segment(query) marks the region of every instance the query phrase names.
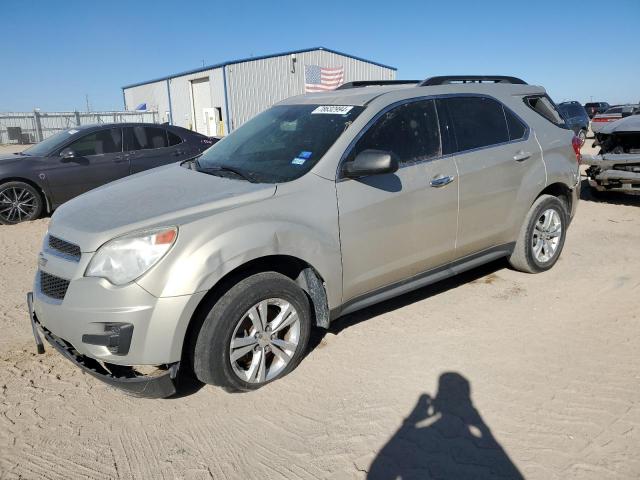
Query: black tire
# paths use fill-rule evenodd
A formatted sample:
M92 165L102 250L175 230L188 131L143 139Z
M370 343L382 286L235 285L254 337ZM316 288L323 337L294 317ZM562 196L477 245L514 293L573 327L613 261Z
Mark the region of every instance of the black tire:
M11 225L39 218L42 213L44 208L43 199L39 191L35 188L27 183L16 181L12 181L0 184L0 224L7 225ZM20 204L20 208L15 208L16 202Z
M515 246L514 250L509 258L509 262L514 269L528 273L539 273L548 270L553 267L559 258L563 248L565 240L569 217L565 203L557 197L549 195L542 195L534 202L526 216ZM552 256L547 261L540 261L534 253L533 241L534 231L539 220L545 211L551 209L559 215L561 230L556 248Z
M276 272L266 272L256 274L239 282L223 295L208 311L197 336L193 352L193 370L198 379L205 383L220 386L230 392L255 390L290 373L299 363L303 357L307 347L311 328L311 313L309 300L305 292L289 278ZM288 363L275 377L258 382L251 383L240 377L235 371L230 358L232 337L238 325L249 310L263 300L275 298L284 300L292 306L298 314L299 321L298 340L297 346ZM272 365L276 358L272 352L270 359ZM253 352L249 352L250 358L253 362ZM268 354L263 353L266 359Z

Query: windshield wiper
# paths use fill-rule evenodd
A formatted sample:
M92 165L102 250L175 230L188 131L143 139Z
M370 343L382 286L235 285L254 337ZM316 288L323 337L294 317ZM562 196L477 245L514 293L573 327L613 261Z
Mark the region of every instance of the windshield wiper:
M242 178L243 179L252 183L256 183L258 182L247 173L233 167L225 166L221 165L217 165L213 167L202 167L196 159L195 163L197 170L206 173L220 172L225 171L230 172Z

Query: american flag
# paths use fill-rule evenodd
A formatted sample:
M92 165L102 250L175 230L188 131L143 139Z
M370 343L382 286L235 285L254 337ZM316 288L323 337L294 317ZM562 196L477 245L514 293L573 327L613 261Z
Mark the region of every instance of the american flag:
M305 65L305 92L320 92L334 90L344 83L344 67L322 67L315 65Z

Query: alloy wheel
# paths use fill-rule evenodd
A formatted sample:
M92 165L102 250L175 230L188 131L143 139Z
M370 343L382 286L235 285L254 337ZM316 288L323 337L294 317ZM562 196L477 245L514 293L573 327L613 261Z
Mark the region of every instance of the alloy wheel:
M562 232L562 223L560 215L555 209L546 209L539 217L534 227L532 238L532 244L533 254L536 260L541 263L548 263L554 256L558 249Z
M0 219L7 223L17 223L33 218L38 208L38 202L33 193L26 189L18 187L8 187L0 190Z
M283 372L295 354L300 340L301 322L297 312L291 303L283 299L277 298L271 298L260 301L242 315L235 328L231 338L229 354L232 367L235 374L244 381L250 383L263 383L276 377Z

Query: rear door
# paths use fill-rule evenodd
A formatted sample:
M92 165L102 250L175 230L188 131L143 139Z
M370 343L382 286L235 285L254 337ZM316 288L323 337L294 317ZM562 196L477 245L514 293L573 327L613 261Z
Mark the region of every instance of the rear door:
M517 205L523 190L523 182L534 182L543 186L545 180L540 148L526 125L517 115L493 98L482 96L457 96L438 99L438 113L444 125L440 127L453 133L452 149L454 150L459 176L460 205L456 257L460 258L486 249L513 241L513 232L522 223Z
M433 100L414 100L396 107L381 115L375 123L364 132L347 157L349 162L360 152L369 148L393 152L399 158L400 168L396 173L359 178L338 180L337 185L343 269L344 299L346 301L444 264L451 260L455 250L458 198L455 161L452 157L443 158L437 116Z
M144 126L132 126L124 128L125 148L126 154L129 160L130 168L132 174L176 162L181 160L182 152L180 146L182 142L176 143L175 135L171 134L171 139L174 144L170 145L167 131L164 127L158 126Z
M61 158L59 150L50 158L51 162L47 175L52 194L54 204L60 204L87 191L123 177L129 174L129 166L122 153L122 128L116 127L95 131L80 138L64 148L73 150L74 158Z

